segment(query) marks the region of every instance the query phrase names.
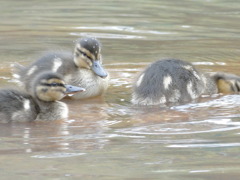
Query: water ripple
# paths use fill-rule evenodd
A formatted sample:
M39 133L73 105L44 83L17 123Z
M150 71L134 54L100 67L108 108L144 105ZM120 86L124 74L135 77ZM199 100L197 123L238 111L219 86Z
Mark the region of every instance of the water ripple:
M171 123L159 124L136 127L121 129L117 130L118 133L128 134L149 135L178 135L197 134L208 133L217 132L221 132L233 130L240 129L240 122L234 122L230 119L221 119L215 118L217 119L212 119L200 121L185 122L177 123Z
M199 103L192 103L180 106L176 106L171 108L172 109L180 111L189 111L190 109L194 109L208 107L214 108L212 107L221 108L219 107L227 109L235 108L240 106L240 96L238 95L227 95L222 97L221 97L217 99L212 100L207 102Z
M90 36L99 38L112 39L143 39L147 38L145 36L129 35L118 34L102 33L77 33L74 32L70 33L70 35L75 36Z
M138 30L133 27L125 26L100 26L98 27L73 27L73 29L91 30L96 30L113 31L123 31L131 33L149 34L165 35L168 34L174 34L176 33L168 32L164 32L152 30Z
M86 155L86 153L51 153L53 154L39 155L30 156L33 158L38 158L42 159L49 158L64 158L73 157Z
M176 148L208 148L223 147L239 147L240 145L240 143L217 143L213 144L179 144L169 145L165 147Z

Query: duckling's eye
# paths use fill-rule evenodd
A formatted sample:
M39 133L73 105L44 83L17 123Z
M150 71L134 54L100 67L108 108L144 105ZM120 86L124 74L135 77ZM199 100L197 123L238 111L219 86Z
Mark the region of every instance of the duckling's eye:
M52 87L60 87L58 86L62 87L65 87L64 84L60 83L45 83L41 85Z
M59 85L56 83L51 83L50 86L51 86L55 87Z
M84 52L77 48L78 51L84 56L91 60L91 57L89 56Z
M82 55L86 57L91 60L91 57L86 54L87 53L82 52Z
M50 86L54 87L61 86L59 87L64 87L64 85L60 83L51 83Z

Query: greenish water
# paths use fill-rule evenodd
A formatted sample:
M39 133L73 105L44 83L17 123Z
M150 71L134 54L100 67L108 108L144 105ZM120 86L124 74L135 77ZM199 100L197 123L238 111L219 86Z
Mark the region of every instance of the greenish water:
M236 0L199 0L165 1L161 0L137 1L87 0L53 1L23 1L11 0L1 2L0 11L0 60L2 64L0 68L0 86L15 86L11 81L10 65L14 62L28 64L40 56L44 52L50 50L73 50L74 41L81 36L95 36L101 41L105 67L111 75L110 87L103 98L80 101L66 101L70 109L70 116L68 120L52 122L15 124L4 124L0 126L0 173L2 179L84 179L88 180L143 179L183 180L190 179L199 180L212 179L216 180L223 179L239 180L240 158L239 152L240 148L239 138L240 134L240 95L220 95L209 98L203 98L195 102L166 108L147 108L135 107L129 102L130 98L132 81L139 71L151 62L161 58L169 57L178 58L193 62L196 67L208 72L217 71L231 72L239 75L240 62L240 38L239 33L240 3Z

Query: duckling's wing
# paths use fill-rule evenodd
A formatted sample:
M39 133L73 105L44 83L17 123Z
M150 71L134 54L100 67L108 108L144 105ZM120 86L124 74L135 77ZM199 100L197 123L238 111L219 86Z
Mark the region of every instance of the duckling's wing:
M12 81L18 83L16 84L22 85L21 79L22 75L22 73L26 71L27 69L26 67L18 63L14 63L10 65L12 66L11 67L12 77L13 77Z

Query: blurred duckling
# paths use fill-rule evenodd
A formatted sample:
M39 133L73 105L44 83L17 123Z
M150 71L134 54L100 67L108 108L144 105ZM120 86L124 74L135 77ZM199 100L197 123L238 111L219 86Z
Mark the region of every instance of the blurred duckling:
M15 72L14 76L27 91L29 91L29 79L31 79L39 73L47 70L61 74L64 78L64 81L69 84L82 87L87 90L84 92L74 94L71 98L76 99L83 99L98 96L103 94L106 90L108 86L109 76L105 69L102 67L101 46L99 41L96 38L86 37L78 40L75 45L74 53L55 52L49 53L45 55L27 67L15 64Z
M6 89L0 90L0 121L5 123L10 122L24 122L37 120L41 120L45 121L50 120L55 120L67 118L68 114L68 108L66 104L58 101L65 97L69 93L74 93L84 91L84 89L76 86L66 85L61 76L55 73L49 72L45 72L38 75L30 84L30 94L13 89Z
M235 75L233 74L221 72L216 72L214 73L210 73L211 79L212 77L215 83L216 81L216 84L218 88L218 93L222 93L226 94L231 93L239 93L240 91L240 76Z
M194 99L198 98L202 95L212 95L218 93L225 93L240 92L240 77L235 75L224 73L211 73L213 74L202 73L196 69L193 65L187 62L181 60L173 59L163 59L155 62L149 65L138 77L136 81L133 86L133 90L131 102L134 104L143 105L155 105L171 103L180 103L190 101Z

